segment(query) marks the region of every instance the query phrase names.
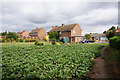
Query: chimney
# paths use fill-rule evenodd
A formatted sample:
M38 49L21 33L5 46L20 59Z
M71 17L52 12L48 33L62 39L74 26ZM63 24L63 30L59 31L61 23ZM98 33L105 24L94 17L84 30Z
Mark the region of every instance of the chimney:
M54 26L51 27L54 28Z
M61 25L64 26L64 24Z

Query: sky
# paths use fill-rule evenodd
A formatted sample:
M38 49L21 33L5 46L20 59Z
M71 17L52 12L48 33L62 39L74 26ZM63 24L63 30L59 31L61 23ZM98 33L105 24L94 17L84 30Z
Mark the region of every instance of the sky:
M8 1L0 3L0 20L2 21L0 24L0 32L7 31L12 31L16 32L20 31L27 30L30 32L32 29L39 28L43 27L47 32L53 27L51 26L61 26L62 23L66 25L71 24L78 23L80 26L82 30L82 35L84 35L87 33L103 33L103 31L107 30L112 26L118 27L118 2L73 2L69 1L65 2L63 1L57 2L51 1L31 2L23 2L6 2Z

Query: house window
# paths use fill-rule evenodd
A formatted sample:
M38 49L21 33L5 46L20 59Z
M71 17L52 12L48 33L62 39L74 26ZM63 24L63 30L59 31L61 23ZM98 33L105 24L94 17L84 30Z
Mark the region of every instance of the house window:
M75 30L73 30L73 34L75 34Z
M61 35L61 32L60 33Z
M77 38L77 41L79 41L79 38Z

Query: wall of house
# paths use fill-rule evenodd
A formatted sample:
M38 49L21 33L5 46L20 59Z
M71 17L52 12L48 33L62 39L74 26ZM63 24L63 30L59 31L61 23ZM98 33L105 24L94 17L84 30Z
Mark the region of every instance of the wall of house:
M70 37L71 36L71 32L59 32L59 37ZM60 35L60 33L61 33L61 34Z
M71 31L71 35L74 36L81 36L82 35L82 31L79 25L76 25ZM74 32L75 30L75 34Z
M47 34L45 30L42 28L41 28L38 33L38 35L39 39L43 40L44 37L45 39L46 34Z
M29 36L29 32L28 31L24 31L22 34L23 36L28 37Z

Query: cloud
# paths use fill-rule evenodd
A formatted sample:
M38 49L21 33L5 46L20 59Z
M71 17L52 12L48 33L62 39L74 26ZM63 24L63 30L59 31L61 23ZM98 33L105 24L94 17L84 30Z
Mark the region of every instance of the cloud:
M35 28L38 27L42 27L47 31L49 31L50 30L52 25L61 25L62 23L66 24L79 23L79 24L83 30L84 34L83 35L88 32L101 32L105 30L103 29L108 29L105 27L111 27L111 25L117 25L118 11L118 6L117 2L58 2L60 3L56 2L4 2L1 8L2 8L2 18L1 18L3 22L2 24L3 24L0 28L2 28L2 31L7 31L5 30L12 31L19 31L26 30L30 31ZM94 31L93 29L94 27Z

